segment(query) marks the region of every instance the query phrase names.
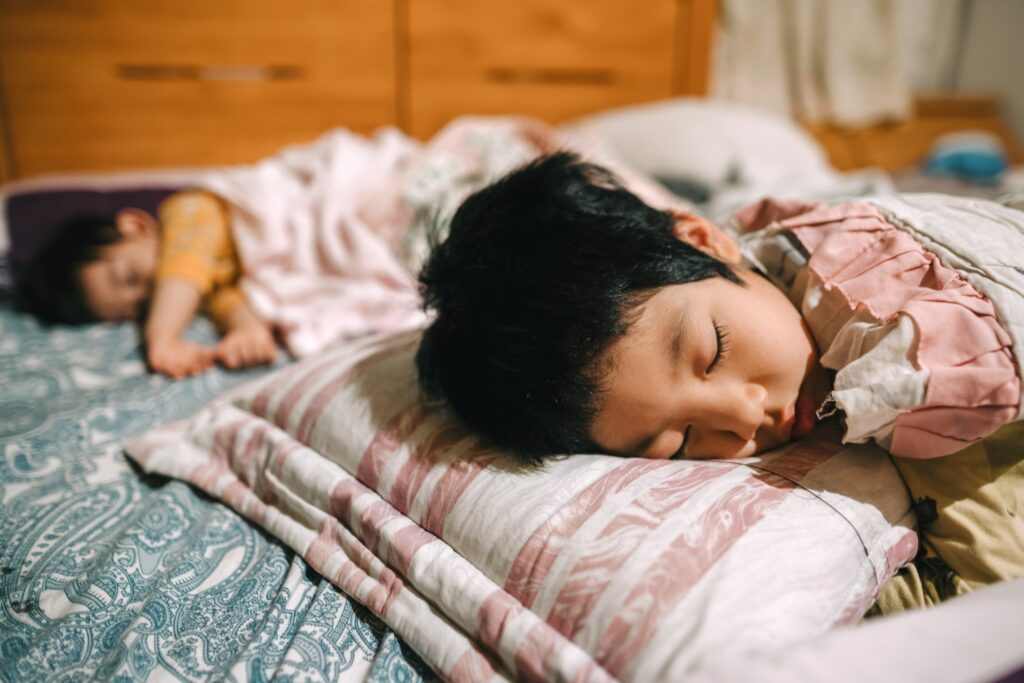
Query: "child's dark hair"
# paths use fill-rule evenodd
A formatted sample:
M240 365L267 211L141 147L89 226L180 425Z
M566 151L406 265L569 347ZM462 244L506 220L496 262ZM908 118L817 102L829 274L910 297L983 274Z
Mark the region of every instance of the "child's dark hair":
M535 160L467 198L454 215L448 239L435 246L419 277L426 308L437 314L424 335L416 357L421 385L429 396L444 397L470 428L529 463L540 463L544 456L596 450L587 432L599 408L604 373L598 357L627 330L637 316L637 308L661 287L719 276L740 282L728 266L673 236L674 215L652 208L622 186L607 169L582 161L572 153L562 152Z
M81 324L96 321L97 317L86 300L80 277L81 268L99 258L100 250L119 241L121 236L116 227L116 217L112 215L87 215L74 218L61 225L39 251L15 273L15 289L19 306L35 315L45 323Z

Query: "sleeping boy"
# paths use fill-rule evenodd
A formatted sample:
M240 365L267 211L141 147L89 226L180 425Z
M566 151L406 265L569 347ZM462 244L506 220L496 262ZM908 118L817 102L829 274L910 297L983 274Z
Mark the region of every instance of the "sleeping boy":
M469 427L531 464L557 454L600 452L646 458L724 459L750 457L811 433L819 419L841 413L847 442L875 441L891 452L915 499L936 507L938 519L921 518L928 555L886 589L884 610L926 603L994 581L1024 575L1024 422L1020 421L1019 349L1004 328L1024 329L1024 274L1006 254L1024 255L1024 214L994 204L894 198L833 206L764 202L740 214L741 227L754 231L739 244L701 217L656 210L622 187L611 174L566 152L539 159L469 197L454 215L448 239L437 245L419 277L426 305L435 315L416 356L421 383L428 395L444 397ZM975 281L990 281L1001 309L943 262L971 263ZM963 238L963 224L992 232ZM987 257L970 260L973 247L981 248Z
M84 216L65 223L33 259L18 279L19 292L28 309L45 321L72 324L145 318L144 331L148 361L153 370L177 379L201 373L217 362L234 369L271 362L277 353L272 328L253 311L236 285L241 270L231 235L228 209L216 195L198 190L175 193L160 204L156 217L141 209L127 208L112 216ZM206 347L181 338L185 329L200 307L213 318L224 336L214 348Z

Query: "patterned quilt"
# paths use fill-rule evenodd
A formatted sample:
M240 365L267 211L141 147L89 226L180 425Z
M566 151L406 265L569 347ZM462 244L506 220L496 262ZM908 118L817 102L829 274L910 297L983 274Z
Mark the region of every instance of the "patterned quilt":
M113 324L46 330L4 304L0 306L0 681L85 680L198 680L417 681L434 678L418 657L376 618L310 569L302 559L225 507L182 483L143 474L122 455L121 442L151 427L192 414L219 393L266 371L229 372L218 369L180 383L147 373L142 360L139 337L133 325ZM189 339L210 342L216 335L208 322L198 320L189 331Z

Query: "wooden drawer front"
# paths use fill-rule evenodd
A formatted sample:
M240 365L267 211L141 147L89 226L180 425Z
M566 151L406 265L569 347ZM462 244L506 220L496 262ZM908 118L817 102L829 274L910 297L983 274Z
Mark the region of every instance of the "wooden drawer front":
M429 137L457 114L528 114L553 122L610 107L667 97L673 92L673 44L677 15L676 0L571 0L556 3L549 0L517 0L510 2L482 2L478 0L407 0L408 74L407 128L417 137Z
M232 163L255 160L289 143L308 140L333 126L343 125L362 132L396 122L394 66L394 12L388 0L293 0L287 3L246 0L49 0L7 0L0 10L0 61L9 122L12 165L19 176L51 171Z

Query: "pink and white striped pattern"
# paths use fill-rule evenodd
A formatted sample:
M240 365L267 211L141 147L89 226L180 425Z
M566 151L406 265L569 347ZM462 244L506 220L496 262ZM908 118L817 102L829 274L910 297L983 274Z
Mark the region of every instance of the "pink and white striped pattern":
M738 462L670 462L581 455L552 462L542 470L522 470L498 452L484 450L444 409L420 402L412 361L416 332L339 347L304 360L214 403L190 421L159 428L128 445L129 454L147 470L184 479L228 504L296 550L319 572L375 612L447 680L672 681L722 657L788 645L860 618L881 584L917 551L906 494L887 456L871 446L840 446L836 435L821 433L761 459Z

